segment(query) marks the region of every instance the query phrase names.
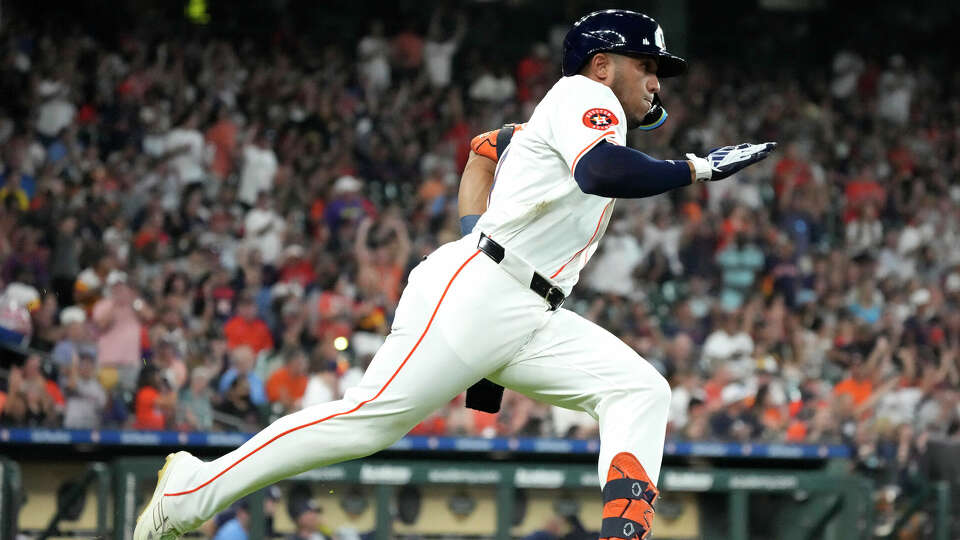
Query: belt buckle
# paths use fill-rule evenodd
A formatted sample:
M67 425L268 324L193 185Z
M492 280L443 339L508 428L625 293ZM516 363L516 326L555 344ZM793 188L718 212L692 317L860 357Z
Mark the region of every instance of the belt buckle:
M565 296L560 288L556 286L551 286L548 290L545 298L550 306L549 311L557 311L563 304L565 300Z

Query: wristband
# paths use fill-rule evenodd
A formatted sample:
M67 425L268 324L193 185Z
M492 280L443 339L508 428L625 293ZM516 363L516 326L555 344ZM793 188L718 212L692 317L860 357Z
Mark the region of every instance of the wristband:
M699 157L692 153L687 153L686 157L694 166L696 181L698 183L709 181L712 176L712 168L709 160Z

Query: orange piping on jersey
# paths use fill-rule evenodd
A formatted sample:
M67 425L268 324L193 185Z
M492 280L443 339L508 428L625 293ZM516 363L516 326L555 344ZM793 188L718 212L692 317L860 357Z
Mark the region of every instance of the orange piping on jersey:
M611 200L604 208L598 221L597 225L593 234L590 238L585 246L578 251L562 266L550 276L550 279L554 279L562 270L588 247L591 245L598 232L604 216L607 210L614 200Z
M611 130L604 133L581 150L577 155L571 167L571 174L573 174L575 167L581 156L596 144L603 139L611 135L615 135L615 132Z
M165 493L164 496L172 497L190 494L208 485L234 467L257 452L276 440L292 432L321 423L332 418L352 413L356 411L366 404L378 398L387 388L399 373L423 340L433 321L445 296L453 282L466 265L482 252L479 249L462 264L453 275L444 290L421 336L393 374L379 391L372 397L360 403L350 410L336 413L314 421L292 428L277 435L245 455L222 471L210 479L195 488L175 493Z

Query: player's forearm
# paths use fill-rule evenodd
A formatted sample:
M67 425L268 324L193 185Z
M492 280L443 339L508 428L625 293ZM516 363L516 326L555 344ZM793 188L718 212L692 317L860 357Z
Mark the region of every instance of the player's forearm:
M471 151L470 155L461 178L458 195L458 209L460 217L475 214L482 214L486 209L487 197L493 184L493 179L496 163Z
M633 149L604 142L603 141L584 155L577 164L574 173L575 180L585 193L614 198L641 198L657 195L673 189L691 184L695 177L688 161L658 160Z
M496 165L492 160L471 152L460 182L458 197L458 211L461 222L462 233L467 233L473 226L478 218L486 209L488 195L493 184L493 178Z

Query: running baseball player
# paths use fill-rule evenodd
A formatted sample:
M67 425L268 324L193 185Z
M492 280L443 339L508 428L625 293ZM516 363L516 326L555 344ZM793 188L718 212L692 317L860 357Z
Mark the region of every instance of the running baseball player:
M338 401L312 406L277 420L234 451L207 463L183 451L170 455L158 475L156 490L137 522L134 539L174 538L195 528L235 500L255 490L310 469L366 456L391 445L431 412L483 378L547 403L587 412L599 420L601 441L598 470L604 496L602 538L645 538L651 530L671 391L665 379L632 349L606 330L561 307L604 233L616 198L647 197L697 182L723 179L766 156L775 144L744 144L716 149L703 158L688 154L686 160L658 160L625 146L627 129L641 126L656 102L661 78L681 75L686 61L666 51L662 30L651 17L623 9L590 13L578 21L565 37L561 78L538 105L530 119L498 156L486 207L469 234L434 251L411 272L397 308L391 331L360 382Z

